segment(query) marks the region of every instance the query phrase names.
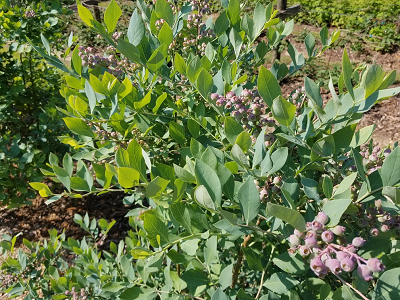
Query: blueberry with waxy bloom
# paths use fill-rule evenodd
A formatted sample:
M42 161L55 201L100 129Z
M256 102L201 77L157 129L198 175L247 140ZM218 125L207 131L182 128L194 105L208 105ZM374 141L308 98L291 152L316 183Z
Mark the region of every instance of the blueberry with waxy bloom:
M295 229L294 232L295 235L299 237L303 237L304 235L304 233L299 231L300 230Z
M297 246L301 244L301 241L299 237L294 234L293 234L289 236L289 241L292 246Z
M310 249L306 246L301 246L298 251L299 251L299 254L304 257L308 256L308 254L309 256L311 252Z
M325 225L328 221L329 217L323 212L319 212L315 219Z
M342 260L350 257L351 256L347 253L343 251L338 251L336 254L336 259L340 261L342 261Z
M305 237L306 239L309 238L317 238L317 233L315 231L311 230L309 231L308 231Z
M336 225L338 226L335 226L332 230L332 232L336 235L340 236L343 235L346 229L344 226Z
M328 259L325 261L325 265L329 268L331 272L337 274L341 273L342 269L341 268L340 261L338 259L334 259L330 258L332 259Z
M312 248L315 247L317 247L318 244L316 238L312 237L308 238L306 238L305 241L305 245Z
M384 270L385 268L385 267L379 259L375 258L370 258L367 262L367 264L366 264L368 268L371 272L380 272Z
M379 235L379 230L376 228L372 228L370 231L371 236L375 236L374 237Z
M357 274L362 278L367 281L371 280L373 277L372 278L372 273L367 266L368 265L359 265L357 269Z
M341 268L346 272L350 272L354 270L355 266L355 262L349 257L345 258L340 261Z
M312 270L316 273L320 273L324 270L325 266L321 259L318 257L314 257L316 258L311 259L310 264Z
M327 243L331 243L334 239L334 235L331 231L327 230L328 231L324 231L321 235L322 240Z
M321 231L323 227L323 224L322 223L317 221L313 221L312 224L312 226L313 230L317 231Z
M366 240L360 237L355 237L352 241L352 245L353 245L358 248L363 246Z

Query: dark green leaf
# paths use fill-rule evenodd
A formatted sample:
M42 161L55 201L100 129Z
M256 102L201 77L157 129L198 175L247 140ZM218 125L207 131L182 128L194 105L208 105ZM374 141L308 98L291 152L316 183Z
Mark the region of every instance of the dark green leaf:
M261 205L260 199L260 195L254 183L254 179L250 176L241 186L238 191L238 197L240 205L246 224L249 224L253 219L257 217L259 211L260 203Z
M304 231L306 227L305 226L306 224L304 219L302 215L297 211L293 209L279 205L271 203L267 203L267 213L268 215L273 216L282 220L288 223L300 231Z
M258 86L258 90L265 103L271 108L273 104L274 99L278 98L277 97L282 95L280 86L278 82L274 76L269 70L262 66L260 68L257 86Z

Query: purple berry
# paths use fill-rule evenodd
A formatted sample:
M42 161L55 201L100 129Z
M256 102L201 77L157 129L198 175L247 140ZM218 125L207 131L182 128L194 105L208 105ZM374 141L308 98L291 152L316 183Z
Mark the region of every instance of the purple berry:
M367 266L368 265L359 265L357 269L357 272L360 277L367 281L371 280L373 277L372 278L372 273Z
M379 235L379 230L376 228L372 228L370 231L371 236L374 236L375 237Z
M372 272L379 272L384 270L385 268L385 267L379 259L375 258L372 258L367 261L367 265L368 269Z
M318 231L322 230L323 224L321 222L317 221L313 221L312 224L312 226L313 230Z
M340 262L341 267L343 271L347 272L351 272L355 267L355 262L349 257L342 259Z
M318 221L325 225L328 221L328 216L323 212L319 212L315 219L317 220L315 221Z
M315 231L311 230L309 231L308 231L305 237L306 239L309 238L317 238L317 233Z
M314 257L316 258L311 259L310 264L311 268L317 275L323 271L325 266L324 265L322 261L319 257Z
M226 98L230 99L231 98L237 95L234 93L236 92L230 91L226 94Z
M317 242L316 238L312 237L308 238L306 238L305 241L306 246L313 248L313 247L317 247Z
M352 241L352 245L353 245L358 248L363 246L365 242L365 240L363 238L359 237L355 237Z
M327 243L330 243L334 240L334 236L332 232L330 231L324 231L321 235L322 240Z
M350 257L349 254L343 251L338 251L336 254L336 259L340 261L342 261L342 260Z
M310 249L306 246L301 246L298 251L299 251L299 254L304 257L308 256L308 254L309 256L311 252Z
M384 232L390 231L390 229L388 225L384 224L380 227L380 229L383 233Z
M294 234L300 238L304 236L304 233L299 231L300 230L295 229L294 232Z
M328 259L325 261L325 265L329 268L332 273L337 273L335 274L341 273L341 269L340 262L338 259Z

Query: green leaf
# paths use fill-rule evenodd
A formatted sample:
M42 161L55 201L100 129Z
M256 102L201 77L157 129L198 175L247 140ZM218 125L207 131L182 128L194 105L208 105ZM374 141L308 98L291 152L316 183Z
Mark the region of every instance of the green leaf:
M242 131L238 136L235 142L235 144L239 145L243 152L245 153L251 147L252 143L251 134L246 131Z
M148 235L151 240L153 246L157 247L162 246L168 243L169 243L168 229L166 225L151 211L148 211L150 212L144 214L144 223L143 225ZM160 241L161 245L158 245L158 241Z
M173 40L173 33L170 26L166 23L165 22L159 32L158 37L160 44L165 44L167 49Z
M151 71L155 73L164 63L165 61L165 55L163 54L164 50L164 49L168 48L164 45L161 45L159 48L154 51L150 57L147 62L147 66L149 69Z
M232 276L233 264L230 264L223 269L220 274L219 279L220 288L223 290L224 290L230 286L232 281Z
M184 280L187 284L189 291L191 295L196 296L200 295L207 287L209 283L209 279L208 278L202 271L193 269L191 269L186 271L182 274L181 279Z
M320 87L312 80L307 77L305 77L304 85L306 94L308 95L308 97L312 99L314 103L316 103L319 108L322 108L323 104L323 100L320 91Z
M172 203L170 207L171 211L172 214L176 221L181 225L190 233L192 233L191 222L191 218L189 210L182 201L177 201Z
M194 194L196 200L201 207L202 205L202 207L212 211L215 211L216 209L214 202L204 185L201 185L197 187Z
M158 110L164 101L167 97L168 96L166 92L164 93L157 98L155 107L153 109L153 113L156 114Z
M90 188L87 182L83 178L77 177L72 177L70 178L71 182L71 189L75 191L84 191L89 192L90 190Z
M244 253L246 258L247 263L250 269L256 271L263 271L263 267L260 254L259 254L255 252L250 248L248 247L244 247L243 250Z
M119 51L132 62L136 63L141 64L140 55L140 53L138 49L132 44L122 39L118 41L117 50Z
M199 73L203 70L201 61L199 57L198 56L194 56L196 57L190 61L187 66L186 74L188 79L193 83L195 82Z
M67 189L70 193L71 189L71 178L67 171L64 169L56 165L52 165L53 170L56 176L60 181Z
M195 176L198 184L204 186L209 194L214 203L218 206L222 205L221 204L222 194L221 184L219 179L216 173L213 169L203 162L199 160L196 160L195 167Z
M211 300L229 300L230 298L225 294L221 288L218 288L213 295L212 294Z
M119 299L124 300L129 300L133 299L138 300L151 300L156 298L157 297L157 293L153 289L142 287L132 287L125 290L119 295Z
M378 300L397 299L400 292L399 282L400 272L400 268L395 268L387 271L382 274L379 278L376 284L374 291L373 299Z
M140 175L140 179L144 182L147 182L146 165L145 161L143 157L143 150L139 144L134 138L129 144L127 150L129 157L130 166L134 169L139 171Z
M183 75L186 76L186 71L187 67L185 61L181 55L177 52L176 51L174 61L174 65L177 71Z
M278 294L283 294L285 293L292 288L300 283L300 282L296 280L289 275L285 273L281 272L277 272L277 273L272 274L272 276L265 281L263 285L265 287L274 292Z
M234 145L239 135L240 134L244 131L242 125L241 125L232 117L225 117L224 125L224 129L225 135L230 144Z
M182 148L184 145L186 140L185 135L185 128L181 125L175 122L171 121L169 124L169 133L172 139L173 139L179 143Z
M236 163L240 165L245 168L250 168L249 158L245 155L239 145L235 144L236 145L233 145L231 152L232 157Z
M74 133L78 135L86 136L94 138L95 136L91 128L82 120L77 118L69 117L68 117L63 118L63 119L67 127Z
M311 32L306 36L305 40L305 44L307 51L309 57L312 57L313 55L314 50L315 46L315 39Z
M141 16L138 12L136 7L133 13L130 20L128 28L127 35L129 42L135 46L135 47L139 45L145 33L145 26Z
M93 89L88 80L85 80L85 92L87 97L89 101L90 112L93 113L93 111L97 103L97 100L94 89Z
M200 239L195 238L195 239L186 240L186 241L180 243L181 249L185 252L190 256L195 256L198 249L198 244L200 240Z
M213 80L211 75L204 69L202 69L197 78L196 83L197 89L202 96L206 99L208 98L209 93L211 93L213 86Z
M90 22L94 19L89 9L81 5L78 5L78 13L82 21L88 25L89 27L93 27L92 22Z
M309 271L309 262L307 266L307 264L299 254L297 254L294 256L290 256L287 250L281 254L276 257L272 260L274 264L287 273L295 275L300 275L305 273Z
M361 130L356 131L355 134L354 134L350 144L350 147L355 148L367 142L372 135L373 132L375 128L375 124L369 126L359 129Z
M363 181L368 182L364 169L363 157L362 156L358 151L353 148L352 149L352 153L354 160L355 164L357 168L358 175L362 178Z
M139 182L140 175L138 171L132 168L128 167L119 167L118 170L118 183L124 188L130 188L138 184Z
M273 104L274 99L278 98L277 97L282 95L281 89L279 83L271 72L263 66L260 67L260 68L257 86L258 86L258 90L265 103L271 108Z
M108 33L112 33L117 25L118 21L122 14L122 12L115 0L112 0L107 7L105 12L104 15L104 19L107 29Z
M367 70L364 74L365 82L365 99L367 98L377 90L379 89L384 79L384 72L381 66L374 64L370 66L369 66Z
M78 75L81 75L82 65L82 60L80 56L79 55L79 45L77 45L74 49L72 53L71 60L71 65L72 67Z
M174 24L174 16L173 11L169 3L165 0L157 0L155 7L155 12L158 18L164 19L169 25L172 28Z
M332 197L333 191L333 185L332 181L329 176L325 176L323 179L323 184L322 186L325 197L329 199L330 198Z
M313 161L324 157L328 157L332 156L335 152L335 148L334 139L332 135L328 135L328 136L322 138L315 142L312 148L311 155L311 160Z
M384 161L382 165L381 172L382 181L384 186L392 186L396 184L400 181L400 147L396 147L389 155Z
M334 192L334 195L338 195L344 192L350 188L357 176L357 173L353 172L355 173L350 174L349 176L345 177Z
M264 29L264 26L267 20L266 13L266 8L262 4L258 2L255 7L254 10L253 16L254 26L253 32L255 37Z
M230 0L229 3L227 10L227 12L231 25L234 25L240 21L240 1L238 0Z
M344 82L348 91L353 99L354 100L355 99L354 94L353 87L351 79L353 71L351 63L348 56L346 48L345 47L343 54L342 60L342 64L343 76Z
M214 27L215 34L219 37L220 35L224 34L229 27L229 22L226 10L222 11L224 12L221 12L217 19L216 19Z
M150 91L145 95L143 99L139 101L134 103L135 110L136 109L140 109L144 107L151 102L151 96L152 90L148 90Z
M382 191L382 195L386 196L392 200L395 204L400 204L400 189L395 187L389 186L385 186Z
M274 151L270 157L270 159L273 165L268 171L267 176L269 176L280 170L285 164L287 160L288 156L288 148L286 147L282 147ZM262 168L262 173L264 172L264 168Z
M124 149L123 148L119 148L116 153L115 156L115 160L117 164L118 167L130 167L129 156L128 152Z
M253 19L251 19L247 13L245 13L242 19L241 24L241 29L244 30L250 41L252 41L255 39L256 35L259 32L254 31L254 23Z
M234 50L236 58L238 58L240 53L243 42L242 38L237 31L233 28L232 28L229 35L229 38Z
M271 203L267 203L267 214L273 216L282 220L288 223L300 231L304 231L306 227L306 223L302 215L297 211L293 209L279 205Z
M329 224L328 222L327 227L331 227L336 226L339 222L341 217L346 210L349 205L350 205L351 201L351 199L334 199L336 200L331 200L325 203L323 207L323 212L328 215L329 219Z
M163 193L167 186L170 181L157 176L157 177L152 180L146 187L146 196L150 198L159 197L160 197L162 193Z
M72 157L67 153L66 153L63 158L63 166L65 170L66 170L70 177L71 176L72 176L74 166L73 163Z
M241 186L238 191L238 197L239 201L242 212L247 225L255 218L257 217L259 211L260 203L261 205L260 199L260 195L254 183L254 179L250 176Z
M219 260L217 246L217 236L213 235L215 236L212 236L208 239L204 248L204 256L205 264L210 267L213 264L218 262Z
M273 100L272 109L272 113L274 117L278 122L278 123L287 127L289 127L293 120L295 116L296 108L296 106L292 104L281 96L279 96Z

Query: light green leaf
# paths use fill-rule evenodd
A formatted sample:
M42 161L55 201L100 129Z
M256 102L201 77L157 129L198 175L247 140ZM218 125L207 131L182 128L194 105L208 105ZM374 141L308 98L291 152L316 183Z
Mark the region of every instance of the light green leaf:
M303 217L298 211L284 206L271 203L267 203L267 214L271 216L273 216L282 220L288 223L300 231L304 231L306 227L306 223Z
M146 187L146 196L150 198L159 197L160 197L162 193L163 193L167 186L170 181L157 176L157 177L152 180Z
M338 195L344 192L350 188L354 181L357 176L357 173L355 172L349 175L350 176L345 177L334 192L334 195Z
M189 233L192 233L191 223L191 219L190 215L189 210L182 201L175 201L170 205L171 212L173 216L179 224L183 226Z
M164 19L169 25L171 27L173 27L174 23L174 16L173 11L169 3L165 0L157 0L155 7L155 12L158 18Z
M148 235L151 240L153 246L157 247L162 246L169 242L168 229L166 225L152 212L154 211L148 211L150 212L144 214L144 228L146 231ZM158 245L158 240L160 241L161 245Z
M63 119L67 127L74 133L78 135L86 136L94 138L95 136L91 128L82 120L77 118L69 117L68 117L63 118Z
M200 240L201 239L194 238L196 239L192 239L184 241L185 242L180 243L181 249L185 252L190 256L195 256L198 249L198 244Z
M281 96L279 96L273 100L272 109L272 113L274 117L278 122L278 123L287 127L289 127L293 120L295 116L296 108L296 106L292 104Z
M345 48L343 53L342 62L343 76L344 82L348 91L353 99L355 99L354 94L353 87L351 79L353 71L351 63L348 56L346 48Z
M241 186L238 191L238 197L239 201L242 212L247 225L253 220L257 217L259 211L260 203L261 205L260 199L260 195L254 183L254 179L250 176Z
M70 193L71 189L71 178L67 171L64 169L56 165L52 165L53 170L56 176L60 181L67 189Z
M204 186L213 201L217 206L221 206L222 193L221 184L219 179L216 173L213 169L203 162L199 160L196 160L195 167L195 176L198 184Z
M131 17L127 33L127 36L129 40L129 42L135 46L139 45L145 33L145 26L141 16L140 15L137 10L138 9L135 9Z
M112 33L114 30L122 13L122 12L115 0L112 0L107 7L105 12L104 15L104 20L107 27L107 29L108 33Z
M126 167L119 167L118 170L118 181L120 185L124 188L130 188L138 184L139 182L140 175L138 171L132 168Z
M289 275L285 273L281 272L277 272L277 273L272 274L272 276L265 281L263 285L270 290L278 294L283 294L285 293L292 288L300 283L300 282L296 280Z
M197 88L200 94L206 99L208 98L209 93L211 93L213 86L213 80L211 75L204 69L202 69L197 78L196 82Z
M337 199L326 202L323 207L323 212L328 215L329 219L329 223L327 225L328 227L332 227L337 225L339 222L341 217L346 210L349 205L350 205L351 201L351 199Z
M271 72L263 66L260 67L260 68L257 86L258 86L258 90L265 103L271 108L273 104L274 99L278 98L277 97L282 95L281 89L279 83Z
M93 27L92 22L90 22L94 19L89 9L81 5L78 5L78 13L82 21L88 25L89 27Z
M384 161L381 169L381 173L382 181L384 186L392 186L396 184L400 181L400 147L396 147L389 155Z

